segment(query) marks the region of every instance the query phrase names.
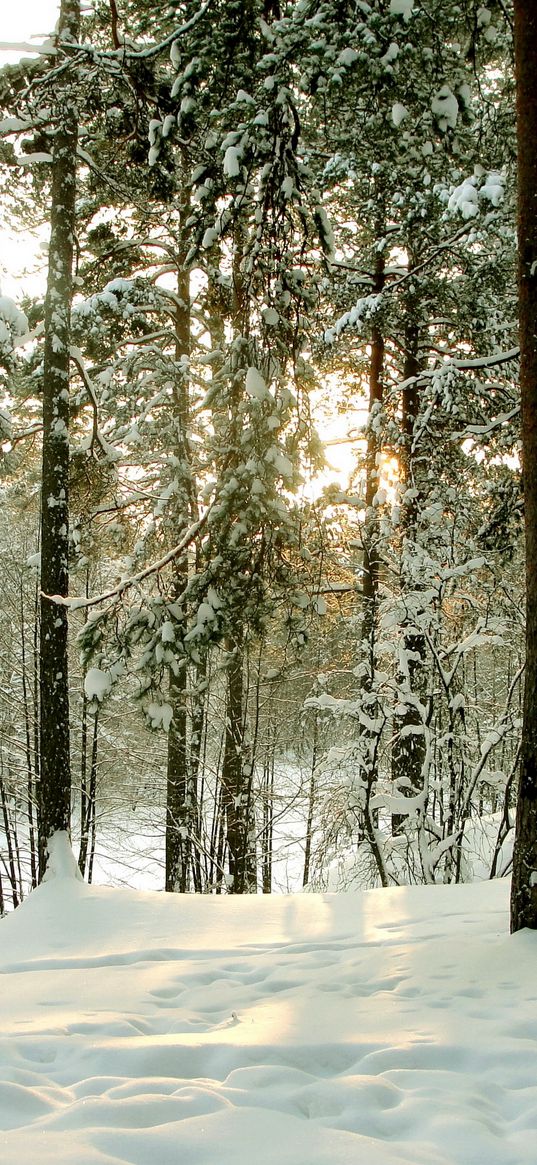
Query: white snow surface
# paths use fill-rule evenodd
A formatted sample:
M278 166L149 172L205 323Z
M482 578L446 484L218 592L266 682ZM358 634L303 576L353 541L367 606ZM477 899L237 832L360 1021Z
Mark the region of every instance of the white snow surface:
M3 1165L174 1165L363 1165L534 1165L537 1160L537 933L508 934L508 883L498 882L451 887L406 887L352 894L249 897L181 896L94 887L78 882L63 857L54 875L1 923L0 1156Z

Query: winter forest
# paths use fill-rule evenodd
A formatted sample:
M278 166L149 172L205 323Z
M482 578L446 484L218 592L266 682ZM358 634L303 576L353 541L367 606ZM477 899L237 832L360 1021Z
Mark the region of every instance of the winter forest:
M517 804L525 843L518 865L526 911L514 925L536 925L535 664L525 652L537 652L530 580L527 647L524 521L528 526L528 581L537 490L531 450L535 368L535 220L537 115L530 96L537 62L537 21L530 2L502 0L260 0L62 0L59 25L37 54L0 69L0 175L3 230L46 240L48 280L41 296L0 297L1 473L0 568L0 913L12 911L44 875L51 835L68 830L85 881L215 895L354 889L487 880L511 873ZM517 175L516 55L522 161ZM517 200L522 262L517 285Z

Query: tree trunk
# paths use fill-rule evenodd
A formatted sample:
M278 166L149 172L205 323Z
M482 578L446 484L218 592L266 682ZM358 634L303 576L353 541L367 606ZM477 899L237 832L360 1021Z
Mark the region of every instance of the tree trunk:
M196 803L190 775L187 698L188 671L184 643L187 627L187 612L182 606L189 579L188 552L173 565L173 602L182 609L174 623L176 650L175 667L169 671L169 700L173 709L168 738L165 887L167 891L184 893L189 889L192 852L192 835L196 826ZM184 182L180 194L180 232L177 259L177 289L178 301L175 319L175 378L173 404L174 443L177 460L177 487L173 536L177 540L187 527L191 516L192 500L191 468L187 432L189 417L189 387L187 370L183 362L190 355L191 337L190 276L186 261L188 248L186 226L190 208L187 188Z
M425 639L412 618L402 627L401 662L398 678L399 689L396 707L404 709L394 715L394 741L392 753L392 779L397 791L409 797L415 796L423 788L423 766L425 758L425 741L423 717L421 713L425 683ZM416 593L416 584L408 567L408 559L412 560L417 533L417 523L419 508L413 440L419 405L419 391L415 379L419 373L419 332L415 317L416 309L415 299L411 296L407 306L407 323L405 331L405 357L403 375L405 386L402 393L402 440L400 458L400 487L405 499L402 509L401 580L402 595ZM395 835L401 831L406 820L406 814L392 814L392 831ZM407 490L412 494L409 502L406 497Z
M314 823L314 816L316 800L316 794L318 755L319 718L316 710L314 714L311 765L308 798L303 874L302 879L302 886L305 887L309 882Z
M519 292L520 370L522 418L522 444L526 550L526 663L521 752L520 781L518 798L511 898L511 931L526 927L537 929L537 338L537 93L534 85L537 72L537 10L534 0L514 0L515 31L515 64L517 95Z
M380 479L381 441L378 434L379 414L383 399L383 382L385 351L384 336L376 323L372 330L369 378L369 417L365 463L366 478L365 499L366 506L363 533L361 654L364 660L361 680L360 707L361 714L360 733L362 771L361 776L365 786L364 833L371 843L376 858L378 851L375 840L376 836L377 816L370 808L371 794L378 778L379 730L375 725L379 710L374 678L376 671L380 561L380 527L377 501ZM385 265L383 252L377 252L375 273L375 293L381 294L385 281Z
M7 793L3 778L3 760L0 754L0 804L2 811L3 826L6 840L7 860L6 867L11 887L11 893L14 910L16 909L21 899L15 864L15 852L14 839L16 843L12 830L11 817L8 804Z
M36 846L34 816L35 782L34 766L32 759L32 735L31 712L28 685L26 643L24 596L23 585L21 580L20 601L22 690L24 711L26 765L27 777L26 787L27 795L28 833L30 856L31 888L35 888L37 884Z
M222 778L223 805L226 819L226 831L231 893L255 893L257 888L255 842L251 780L251 769L245 757L244 661L242 644L236 643L228 645L230 653L227 675L226 723Z
M48 840L57 831L70 829L71 776L70 771L68 669L68 625L66 608L51 600L51 596L68 596L69 513L68 508L69 467L69 353L74 239L78 124L76 102L76 86L69 76L65 82L59 81L52 169L51 227L45 316L43 399L43 436L41 514L40 682L40 780L38 788L39 876L43 876L47 860ZM80 0L61 0L58 43L79 40Z

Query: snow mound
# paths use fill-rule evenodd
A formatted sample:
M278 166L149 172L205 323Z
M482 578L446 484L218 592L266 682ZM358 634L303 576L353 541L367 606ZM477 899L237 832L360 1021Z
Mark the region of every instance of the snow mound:
M58 831L52 835L48 842L48 859L46 871L44 877L44 881L50 881L54 879L72 879L83 882L82 876L78 867L67 831Z

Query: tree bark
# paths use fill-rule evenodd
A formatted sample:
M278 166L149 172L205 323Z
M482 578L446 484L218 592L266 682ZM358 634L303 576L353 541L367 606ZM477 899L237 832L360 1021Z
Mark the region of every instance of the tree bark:
M380 459L382 446L378 431L379 414L383 403L385 343L381 329L376 323L372 328L369 376L369 416L365 462L366 483L365 488L365 514L363 532L361 654L364 664L360 687L360 703L363 720L360 724L362 778L365 788L363 828L378 864L378 846L376 840L377 814L371 811L370 799L378 777L379 729L370 726L377 719L379 708L375 685L379 604L380 558L380 527L377 497L380 481ZM385 263L383 251L376 254L374 291L379 294L383 291L385 280ZM384 882L383 863L379 865L380 878ZM380 222L376 227L379 235L383 232Z
M425 638L416 626L414 617L403 624L401 649L403 665L398 674L399 688L397 706L405 709L394 715L394 742L392 752L392 779L398 792L412 798L423 789L423 767L426 753L423 717L420 712L424 696L425 678ZM405 499L402 510L401 569L401 587L403 595L416 592L416 584L408 567L408 560L412 558L416 541L420 499L417 492L418 477L413 442L419 407L419 391L416 381L420 371L419 352L419 330L416 320L418 306L411 295L407 304L407 321L405 331L405 355L403 379L406 386L402 393L400 468L400 488L404 495L410 490L411 500ZM407 819L406 813L392 814L392 833L397 834L401 832Z
M68 596L69 513L68 508L69 474L69 352L74 242L78 122L75 79L67 75L58 95L52 169L51 229L45 315L41 521L40 679L40 779L38 787L39 877L46 869L48 840L57 831L70 830L71 773L70 765L68 667L68 625L66 608L51 600L51 596ZM80 0L61 0L58 43L79 40Z
M252 776L251 767L245 759L244 657L244 646L237 641L228 644L229 658L227 674L226 723L222 778L223 807L225 812L230 882L230 891L235 894L255 893L257 888L254 816L252 800Z
M535 85L537 70L537 8L534 0L514 0L515 37L515 64L517 99L518 175L518 208L520 373L522 421L522 444L526 553L526 665L521 748L521 759L511 898L511 930L516 931L524 927L537 928L537 92Z
M174 623L177 649L176 668L169 668L169 693L172 715L168 737L165 887L168 892L186 892L189 888L192 851L192 835L196 822L196 809L194 791L191 787L188 742L187 684L188 673L184 642L187 629L187 615L182 606L189 579L188 551L175 561L173 568L173 601L181 607L181 614ZM191 516L191 473L187 431L189 416L189 387L187 373L182 361L189 358L191 341L190 276L186 261L188 247L185 224L189 214L189 200L186 184L183 179L180 197L180 234L177 261L178 276L177 283L178 304L175 319L175 360L176 364L173 406L174 443L177 460L177 494L175 502L174 539L180 538L187 527Z

